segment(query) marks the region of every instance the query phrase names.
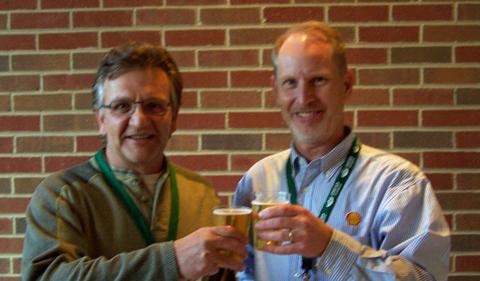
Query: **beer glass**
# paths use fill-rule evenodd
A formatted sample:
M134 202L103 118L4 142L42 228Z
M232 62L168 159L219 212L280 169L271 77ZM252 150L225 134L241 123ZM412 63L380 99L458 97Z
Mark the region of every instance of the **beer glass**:
M286 204L289 204L290 195L288 192L282 191L270 190L272 191L265 191L255 192L255 199L251 202L252 206L253 226L259 221L258 214L263 210L270 207ZM255 229L253 229L253 242L255 249L259 250L263 250L265 245L279 245L283 242L277 241L265 241L258 238Z
M243 234L248 237L248 234L251 221L251 217L252 209L245 207L219 207L214 209L213 213L214 219L214 223L216 226L225 225L229 225L237 229ZM232 281L236 280L235 273L234 271L227 269L221 268L218 273L208 279L211 281ZM232 253L228 251L222 251L222 254L228 256L232 256ZM235 255L234 258L241 262L241 257Z

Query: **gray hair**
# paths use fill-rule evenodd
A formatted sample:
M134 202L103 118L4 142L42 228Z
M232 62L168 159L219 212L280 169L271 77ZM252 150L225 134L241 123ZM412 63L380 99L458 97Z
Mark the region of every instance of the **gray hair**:
M166 73L171 85L171 101L174 114L177 112L181 103L181 96L183 88L183 84L181 76L177 66L170 54L161 46L144 43L131 42L112 49L107 53L101 62L97 71L95 81L92 90L93 97L92 104L94 110L98 110L102 104L104 99L104 84L106 80L114 79L129 71L154 67L162 69Z
M290 28L285 32L279 36L275 43L272 53L272 59L274 75L276 76L278 65L278 54L280 49L288 37L293 34L305 34L313 37L314 38L332 45L333 49L333 58L341 75L345 74L347 70L347 62L344 42L341 36L337 30L327 24L316 21L306 21L308 22L301 23Z

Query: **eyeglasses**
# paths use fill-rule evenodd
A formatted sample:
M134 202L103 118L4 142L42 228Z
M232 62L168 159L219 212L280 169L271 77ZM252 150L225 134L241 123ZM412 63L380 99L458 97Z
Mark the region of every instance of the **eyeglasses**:
M142 104L142 109L145 114L159 116L163 115L167 113L170 107L170 103L167 103L157 100L133 101L129 100L116 100L108 104L103 104L98 108L106 108L111 110L112 114L119 117L128 116L132 115L135 111L138 104Z

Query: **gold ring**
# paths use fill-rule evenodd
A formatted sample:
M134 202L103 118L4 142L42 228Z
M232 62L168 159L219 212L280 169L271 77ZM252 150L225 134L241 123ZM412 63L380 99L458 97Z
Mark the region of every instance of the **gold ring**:
M294 239L293 230L290 230L288 234L289 241L290 243L294 243Z

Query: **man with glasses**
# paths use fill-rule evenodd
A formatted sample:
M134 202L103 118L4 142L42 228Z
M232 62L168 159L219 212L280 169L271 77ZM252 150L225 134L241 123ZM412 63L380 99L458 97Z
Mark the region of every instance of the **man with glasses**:
M167 51L158 46L132 43L113 49L105 56L98 69L93 89L93 104L100 133L104 139L105 147L101 149L88 161L72 168L52 174L40 183L33 195L27 211L27 225L22 262L22 276L24 280L175 280L182 279L193 280L216 273L220 267L239 271L243 269L242 263L229 256L222 255L221 251L230 251L245 258L247 238L230 226L212 227L212 210L219 202L214 190L201 176L171 163L164 155L164 150L170 137L176 128L176 122L181 102L182 82L177 66Z

